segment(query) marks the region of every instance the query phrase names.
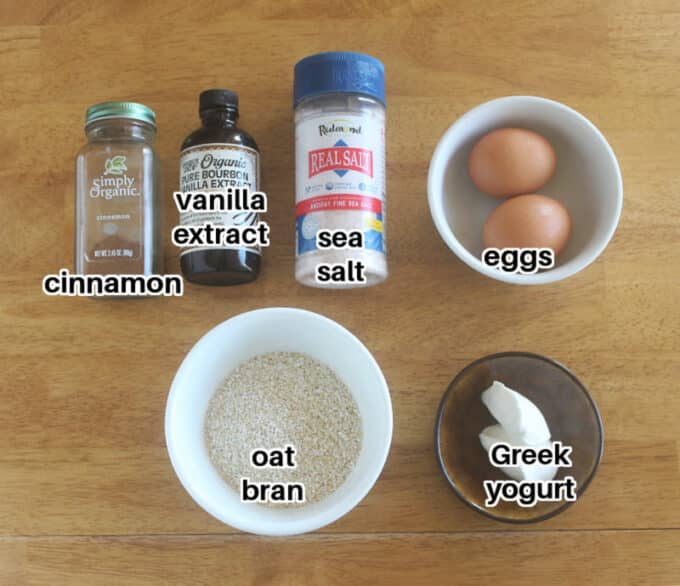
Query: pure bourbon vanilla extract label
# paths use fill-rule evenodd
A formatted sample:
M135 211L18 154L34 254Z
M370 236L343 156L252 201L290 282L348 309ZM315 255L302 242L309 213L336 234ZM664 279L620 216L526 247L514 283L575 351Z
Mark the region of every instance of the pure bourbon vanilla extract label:
M386 252L384 228L385 208L385 189L384 124L379 118L347 113L329 113L299 122L296 129L296 214L297 256L318 250L317 233L321 230L360 230L364 236L363 249Z
M223 192L230 188L246 188L251 192L258 191L259 181L259 154L256 150L242 146L218 144L202 144L182 150L180 161L180 191L185 193L192 192L208 193L221 191ZM257 213L251 211L217 212L180 211L180 224L187 226L198 226L210 223L215 226L247 226L257 224L259 218ZM228 249L239 248L260 254L260 247L228 246L218 247L196 247L184 249L182 255L198 250L213 249Z

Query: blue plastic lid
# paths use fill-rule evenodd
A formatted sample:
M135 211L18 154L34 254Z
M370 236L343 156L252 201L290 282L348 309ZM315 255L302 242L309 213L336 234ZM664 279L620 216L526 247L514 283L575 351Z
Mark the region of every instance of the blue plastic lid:
M294 78L294 107L302 100L309 97L332 93L356 93L366 95L374 98L385 104L384 71L384 66L381 61L368 55L350 52L327 52L306 57L295 65Z

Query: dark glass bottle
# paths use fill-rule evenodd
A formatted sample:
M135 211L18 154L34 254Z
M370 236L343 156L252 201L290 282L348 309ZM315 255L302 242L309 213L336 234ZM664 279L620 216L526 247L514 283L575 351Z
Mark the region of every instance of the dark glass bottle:
M180 191L209 193L229 188L247 187L251 192L259 190L259 150L255 141L248 133L237 127L238 113L238 95L230 90L215 89L202 92L199 98L199 109L202 127L191 133L182 144L180 163ZM251 282L259 276L262 252L257 248L247 247L206 247L184 249L181 254L180 265L184 277L191 282L207 285L236 285ZM238 225L243 214L186 212L180 214L180 222L184 225L197 225L210 222L216 225ZM245 221L255 224L258 220L257 214L250 214Z

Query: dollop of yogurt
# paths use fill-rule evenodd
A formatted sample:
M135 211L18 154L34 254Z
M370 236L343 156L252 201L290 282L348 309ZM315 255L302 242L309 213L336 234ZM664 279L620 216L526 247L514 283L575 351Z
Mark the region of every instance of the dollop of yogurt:
M501 442L517 447L551 448L551 434L547 423L539 408L531 401L516 391L509 388L499 381L493 381L492 385L482 393L481 400L499 424L485 428L479 435L481 444L488 453L495 444ZM551 480L557 472L557 466L537 464L527 465L522 464L518 466L505 466L499 467L506 475L516 480Z

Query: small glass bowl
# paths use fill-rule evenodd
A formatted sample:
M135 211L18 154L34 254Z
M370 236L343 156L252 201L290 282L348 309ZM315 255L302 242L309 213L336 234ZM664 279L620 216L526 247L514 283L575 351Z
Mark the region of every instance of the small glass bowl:
M573 448L571 456L573 467L559 468L555 479L573 476L577 483L577 498L581 496L593 478L599 466L603 452L604 436L601 418L597 407L587 390L569 370L554 360L539 355L522 352L505 352L478 359L467 366L453 379L443 397L438 410L435 427L435 447L442 472L455 493L466 504L478 512L498 521L513 523L530 523L542 521L559 514L574 503L569 501L539 502L533 507L524 508L514 502L501 501L493 509L485 505L486 497L483 480L508 480L508 476L490 463L486 452L480 443L479 434L485 427L498 423L481 401L481 393L497 380L528 398L541 410L548 424L552 436L551 441L559 441Z

